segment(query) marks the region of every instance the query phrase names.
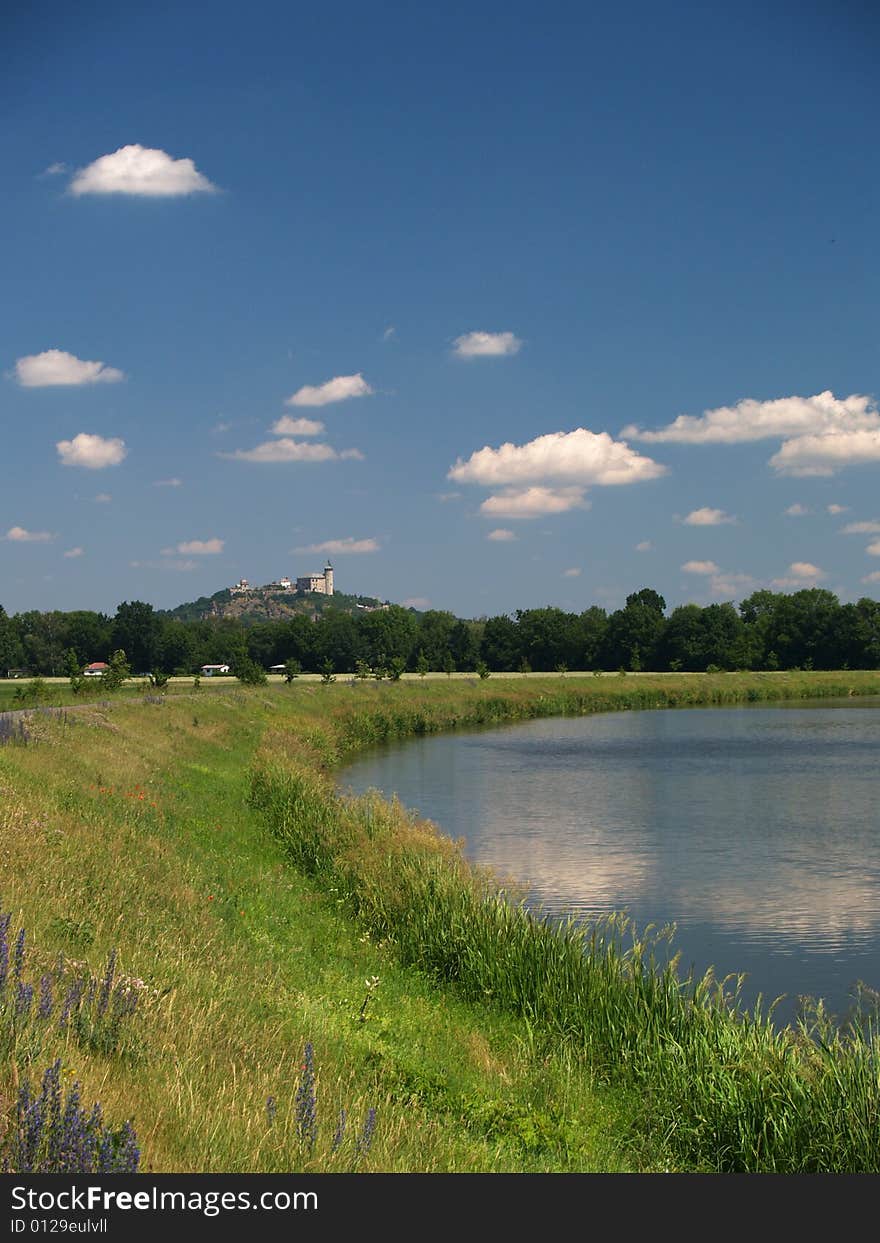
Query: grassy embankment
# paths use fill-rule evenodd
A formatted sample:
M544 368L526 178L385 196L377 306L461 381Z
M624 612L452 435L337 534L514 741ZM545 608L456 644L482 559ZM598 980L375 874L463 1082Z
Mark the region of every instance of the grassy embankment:
M877 1064L864 1042L777 1032L763 1020L734 1014L706 982L687 988L652 966L649 947L603 929L554 931L495 895L494 882L465 865L454 845L395 806L338 797L329 774L359 748L390 737L555 713L880 691L880 675L845 673L572 679L492 679L483 683L299 686L169 697L164 703L123 700L61 720L34 718L32 742L0 748L1 899L31 943L24 977L36 982L61 953L99 977L111 949L119 948L121 975L136 980L141 1003L115 1044L33 1015L12 1029L7 1005L0 1033L15 1050L1 1084L8 1115L18 1074L37 1073L58 1055L88 1103L99 1097L109 1119L133 1117L146 1169L187 1171L301 1169L480 1171L684 1169L877 1169ZM305 1043L312 1042L318 1074L316 1139L297 1099ZM371 1107L377 1111L373 1143L358 1147ZM346 1138L332 1150L340 1109L347 1110Z

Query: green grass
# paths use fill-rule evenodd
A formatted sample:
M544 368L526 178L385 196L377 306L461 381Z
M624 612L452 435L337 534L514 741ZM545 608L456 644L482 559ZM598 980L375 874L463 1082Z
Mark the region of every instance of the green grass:
M877 1074L866 1050L826 1031L820 1040L776 1033L764 1021L733 1016L706 984L685 989L650 963L650 948L613 923L584 934L552 930L494 896L493 879L466 866L454 845L398 807L336 795L332 772L357 750L387 738L555 713L880 691L880 674L830 674L457 680L357 686L305 684L171 696L156 704L125 696L59 719L33 718L31 744L0 747L0 901L28 931L32 977L54 964L59 951L97 976L115 946L123 973L143 984L126 1052L87 1048L53 1033L39 1048L43 1064L58 1055L112 1120L133 1117L147 1169L203 1172L221 1170L552 1171L777 1168L875 1168ZM295 1101L305 1043L313 1043L318 1074L319 1137L312 1148L297 1137ZM377 1110L376 1140L364 1155L349 1141L333 1151L332 1136L343 1107L356 1134L371 1107ZM7 1102L19 1073L42 1070L25 1041L0 1079ZM264 1108L270 1095L279 1103L272 1126Z

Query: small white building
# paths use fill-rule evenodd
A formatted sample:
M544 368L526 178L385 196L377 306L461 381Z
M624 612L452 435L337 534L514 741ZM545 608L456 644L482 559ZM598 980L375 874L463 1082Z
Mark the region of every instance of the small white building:
M229 674L231 667L227 664L206 664L201 667L200 672L202 676L208 677Z
M247 579L241 578L239 582L230 587L229 590L232 595L249 593L252 589Z

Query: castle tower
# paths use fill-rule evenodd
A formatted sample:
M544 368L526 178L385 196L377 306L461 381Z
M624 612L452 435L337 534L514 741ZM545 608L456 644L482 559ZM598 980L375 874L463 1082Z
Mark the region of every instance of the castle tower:
M334 592L334 574L332 566L328 559L324 569L325 589L325 595L332 596Z

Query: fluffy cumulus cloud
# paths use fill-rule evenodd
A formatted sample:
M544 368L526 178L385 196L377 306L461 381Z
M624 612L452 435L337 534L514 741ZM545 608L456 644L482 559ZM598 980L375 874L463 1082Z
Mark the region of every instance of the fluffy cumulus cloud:
M713 561L709 560L702 561L698 560L692 560L683 564L680 569L684 572L700 575L715 576L720 575L720 569Z
M858 521L846 524L841 530L842 534L880 534L880 521L874 520Z
M851 432L880 428L880 416L871 398L859 394L838 400L829 390L811 397L795 396L765 401L745 399L732 406L721 407L706 411L700 416L681 415L665 427L649 432L631 424L621 432L622 436L654 443L735 444L770 438L784 438L838 431Z
M14 375L20 387L84 386L99 383L112 383L122 381L125 377L123 372L100 361L89 361L80 359L70 353L56 349L49 349L41 353L20 358L15 362Z
M521 349L522 341L511 332L494 333L482 331L475 331L459 336L453 343L453 349L456 356L463 358L490 357L499 357L515 355Z
M653 549L653 543L649 540L643 540L635 545L635 550L642 553L650 551Z
M341 538L299 547L294 549L294 553L311 553L331 555L350 554L366 554L380 551L381 547L378 540L374 538L356 539L352 537Z
M578 567L572 567L563 571L562 577L579 577L583 571Z
M146 197L178 197L217 190L215 186L197 169L191 158L175 158L164 151L131 144L103 156L76 172L70 183L69 191L73 196L115 194Z
M82 467L88 469L101 469L120 464L127 455L128 451L124 441L119 438L108 438L86 433L80 433L71 440L64 440L57 442L56 447L61 463L66 466Z
M581 427L569 432L558 432L546 434L522 445L507 442L496 448L486 446L475 452L466 461L459 458L446 477L457 482L469 482L491 487L510 485L564 483L585 487L629 484L656 478L665 473L665 467L631 449L626 443L613 440L609 433L594 433Z
M817 566L808 562L793 562L789 566L785 575L772 581L772 586L778 589L785 590L791 589L798 590L815 585L819 581L826 577L825 572Z
M317 386L305 385L287 399L285 405L297 407L319 407L355 398L371 395L374 390L365 380L361 372L353 375L335 377Z
M778 452L771 457L770 464L781 474L803 477L813 476L822 477L832 476L842 467L880 462L880 424L876 428L853 431L834 431L821 434L799 437L785 441Z
M736 522L736 518L720 509L709 507L702 507L689 513L683 520L686 525L695 526L712 526L726 524L732 524Z
M8 541L12 542L43 543L49 542L55 538L50 532L41 531L37 532L33 532L19 526L13 526L8 530L3 538Z
M559 514L575 509L590 509L590 504L585 498L583 488L571 487L554 489L537 485L523 489L507 489L486 499L480 506L480 511L484 516L492 518L529 519L551 514Z
M321 421L308 419L304 417L296 418L285 415L276 421L270 429L273 434L281 436L314 436L322 434L325 430L325 426Z
M217 555L223 552L225 541L215 537L205 540L194 540L179 542L173 550L163 550L163 554L179 554L185 556L194 556Z
M699 416L680 415L667 426L651 432L633 425L624 429L621 435L654 443L665 442L692 444L736 444L772 438L782 439L782 445L770 459L770 464L780 475L801 476L831 476L843 467L880 461L880 413L873 398L857 394L838 399L828 390L810 397L795 396L765 401L746 399L733 406L712 409Z
M486 538L491 541L496 542L507 542L514 541L518 538L512 530L504 528L496 528L487 534Z
M307 443L283 436L277 440L265 442L249 450L238 450L228 453L219 453L220 457L238 460L262 463L289 462L321 462L351 459L360 460L364 457L358 449L349 449L339 452L327 443Z
M63 554L64 558L73 559L78 558L84 555L84 550L81 546L77 546L67 550Z
M880 556L880 540L873 542L867 546L866 550L869 555L876 556Z
M785 510L786 515L795 517L804 516L810 512L807 507L800 503L794 503Z
M848 511L850 507L834 503L833 503L826 506L827 512L832 515L836 516Z
M873 571L861 579L861 583L867 584L880 583L880 571Z

